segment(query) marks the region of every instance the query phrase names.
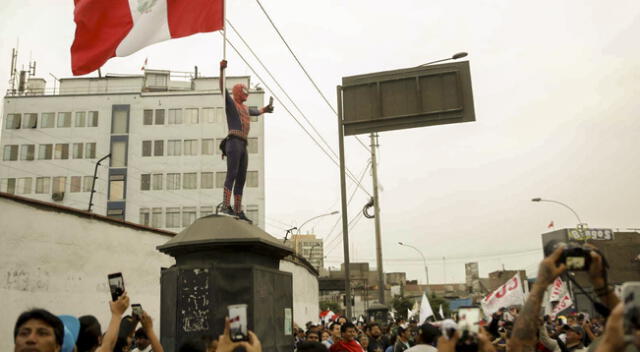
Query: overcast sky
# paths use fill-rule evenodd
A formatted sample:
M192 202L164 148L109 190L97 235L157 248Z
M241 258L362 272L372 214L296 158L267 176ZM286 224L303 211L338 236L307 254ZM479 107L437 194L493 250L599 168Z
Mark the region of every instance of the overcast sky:
M567 202L591 228L640 228L640 46L640 3L636 0L597 1L593 0L523 2L510 0L428 1L327 0L323 1L263 0L264 6L296 54L335 108L336 88L343 76L410 67L465 51L469 54L477 122L380 133L379 168L384 271L406 271L409 278L424 281L424 270L418 253L396 243L401 240L420 248L427 258L431 283L464 281L464 262L479 260L481 275L500 268L525 269L533 275L542 254L540 237L552 219L558 229L577 225L572 212L554 204L529 202L533 196ZM286 225L295 226L314 216L339 209L339 170L278 105L276 113L266 117L266 203L267 231L282 238ZM20 64L26 65L30 57L38 62L37 75L52 84L51 76L70 77L70 47L74 36L73 1L54 0L2 0L0 30L0 89L7 90L11 50L19 38ZM337 150L337 118L302 73L254 0L229 1L228 17L322 135ZM102 72L138 74L146 57L149 68L191 72L196 64L205 75L215 75L222 55L222 38L217 32L152 45L126 58L111 59ZM375 267L375 248L373 220L359 219L351 235L351 261L368 261ZM304 227L326 240L327 264L337 266L343 261L338 228L329 234L338 216L322 218ZM353 173L360 176L370 157L352 136L347 139L347 165ZM230 76L252 74L230 47L228 54ZM357 215L369 196L358 191L349 210L349 219ZM248 57L249 53L230 30L229 38ZM371 193L371 179L368 174L363 183ZM268 79L262 86L274 84ZM368 135L360 139L368 144Z

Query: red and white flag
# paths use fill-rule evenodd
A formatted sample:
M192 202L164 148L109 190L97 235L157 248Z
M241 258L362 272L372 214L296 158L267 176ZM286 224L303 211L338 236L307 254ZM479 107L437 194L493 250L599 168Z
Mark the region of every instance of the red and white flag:
M547 227L550 228L554 228L554 221L552 220L548 225Z
M121 57L127 56L145 47L158 42L204 32L210 32L222 29L224 22L224 0L75 0L74 19L76 23L75 38L71 48L72 71L74 75L83 75L94 71L99 68L109 59L116 56Z
M503 307L509 307L513 305L522 305L525 301L522 285L519 274L515 274L511 279L488 295L480 302L485 315L489 316Z
M556 305L551 313L551 316L554 320L558 314L563 311L572 307L573 306L573 302L569 294L567 292L560 300Z

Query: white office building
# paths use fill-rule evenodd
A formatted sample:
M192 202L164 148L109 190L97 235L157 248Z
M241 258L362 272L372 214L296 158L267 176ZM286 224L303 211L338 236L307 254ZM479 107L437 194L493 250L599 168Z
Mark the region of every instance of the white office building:
M226 160L222 159L218 144L228 133L217 77L198 77L192 74L175 74L168 71L146 70L143 75L109 75L102 77L60 79L58 90L47 91L43 79L31 78L17 90L8 92L4 99L1 144L3 155L0 164L0 192L12 193L75 208L87 210L91 196L94 168L98 160L110 154L98 167L91 212L170 231L179 231L197 218L215 212L215 206L222 201L223 186L226 174ZM264 127L262 117L252 117L248 146L249 163L243 201L244 210L253 223L264 228L265 201L264 176ZM264 105L264 92L260 89L252 89L246 105L260 107ZM249 77L228 77L227 88L241 82L249 86Z

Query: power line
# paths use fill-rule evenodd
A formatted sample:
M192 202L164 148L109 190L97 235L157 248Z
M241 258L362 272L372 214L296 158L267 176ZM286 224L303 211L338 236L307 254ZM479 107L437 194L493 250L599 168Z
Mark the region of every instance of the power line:
M295 54L292 49L283 36L259 0L255 0L271 24L278 35L285 45L300 67L312 84L316 90L318 92L325 102L334 113L337 117L337 112L319 88L308 72ZM356 140L357 140L369 154L371 151L366 145L359 137L355 136Z
M322 151L325 155L329 157L334 164L338 167L340 167L339 162L335 160L315 138L311 134L300 122L293 114L275 92L269 86L266 82L256 71L239 51L227 37L227 43L233 48L236 53L245 63L253 73L257 76L259 80L263 82L268 90L272 92L272 93L276 99L293 119ZM346 175L356 184L358 184L356 179L353 175L348 168L345 167ZM362 189L367 195L372 196L366 189L359 185L360 189Z

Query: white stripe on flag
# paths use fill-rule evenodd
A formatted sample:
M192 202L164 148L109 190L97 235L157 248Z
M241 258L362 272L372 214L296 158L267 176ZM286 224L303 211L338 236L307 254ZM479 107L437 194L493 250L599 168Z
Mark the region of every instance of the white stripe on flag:
M137 51L142 48L155 43L171 39L169 28L167 10L167 0L147 1L129 0L129 6L133 22L133 27L127 35L118 46L116 50L116 56L120 57L127 56ZM145 7L145 5L153 5L150 7Z

